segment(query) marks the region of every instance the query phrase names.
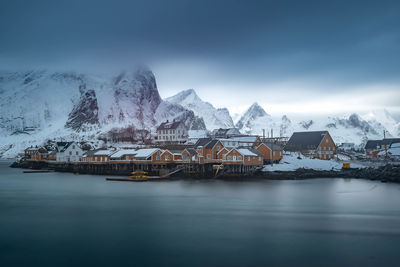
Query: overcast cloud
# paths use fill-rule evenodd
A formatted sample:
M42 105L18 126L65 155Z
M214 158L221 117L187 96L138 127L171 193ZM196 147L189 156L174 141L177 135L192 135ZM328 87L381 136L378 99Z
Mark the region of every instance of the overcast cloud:
M256 100L270 113L323 112L328 113L335 112L362 111L375 108L385 108L396 114L400 114L400 1L394 1L99 1L4 1L0 1L0 69L53 68L104 73L130 67L138 63L148 64L155 73L161 95L165 98L187 88L194 88L202 98L218 107L227 106L233 113L242 111Z

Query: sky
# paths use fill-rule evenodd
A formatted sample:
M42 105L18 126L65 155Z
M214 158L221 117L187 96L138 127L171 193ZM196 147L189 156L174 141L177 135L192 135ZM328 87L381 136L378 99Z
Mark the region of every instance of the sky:
M216 0L188 1L181 0L157 1L150 0L142 1L106 1L2 0L0 4L0 69L17 69L48 68L106 73L128 68L137 64L147 64L155 74L161 96L167 97L189 88L194 88L200 97L218 107L227 107L232 114L242 112L254 102L258 102L269 114L328 114L346 112L363 112L368 110L385 108L400 119L400 1L220 1Z

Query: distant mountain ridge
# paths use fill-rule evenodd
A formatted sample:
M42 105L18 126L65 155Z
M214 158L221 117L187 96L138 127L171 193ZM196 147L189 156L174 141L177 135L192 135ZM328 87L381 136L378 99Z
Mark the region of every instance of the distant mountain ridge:
M122 72L110 79L81 73L69 72L36 71L18 72L0 72L0 155L11 156L23 150L24 147L30 144L39 144L48 138L87 139L95 140L97 136L114 128L121 128L133 126L138 129L154 130L157 125L166 120L182 120L188 128L196 130L206 129L203 119L196 116L194 112L179 105L161 100L154 75L148 68L142 67L131 71Z
M400 137L400 124L387 110L372 111L364 115L353 114L323 118L304 118L296 120L285 115L279 118L271 116L257 103L252 104L240 117L235 125L227 108L216 108L211 104L202 100L193 89L186 90L164 100L160 96L154 74L146 66L129 71L125 71L108 78L99 77L83 73L69 72L54 72L42 70L19 72L0 72L0 157L12 157L29 145L40 144L47 139L62 138L72 140L97 140L98 136L116 128L132 127L154 131L156 126L166 120L182 120L188 128L194 130L208 130L237 127L242 133L262 135L264 128L266 136L289 136L295 131L329 130L336 143L345 142L363 143L368 139L383 139L383 132L387 131L387 137Z
M379 139L383 138L383 130L387 131L387 137L396 136L400 136L400 123L395 120L388 111L374 111L362 116L355 113L343 116L336 116L324 118L306 118L296 121L285 115L279 118L273 117L266 112L258 103L253 103L240 117L234 127L238 128L243 134L251 134L262 135L265 129L265 136L284 136L289 137L295 131L329 130L337 143L346 142L352 142L356 144L360 144L365 143L367 139ZM214 114L216 109L209 103L204 107L204 102L198 96L192 88L181 92L174 96L166 99L167 101L181 105L190 110L200 117L204 119L208 130L220 128L228 128L230 127L210 122L209 116L204 114ZM232 121L232 118L227 118L227 113L224 121Z

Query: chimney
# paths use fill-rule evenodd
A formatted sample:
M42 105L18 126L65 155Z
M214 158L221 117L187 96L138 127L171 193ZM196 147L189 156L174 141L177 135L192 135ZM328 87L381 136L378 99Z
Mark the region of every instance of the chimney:
M166 120L166 123L170 122L168 121L170 120Z

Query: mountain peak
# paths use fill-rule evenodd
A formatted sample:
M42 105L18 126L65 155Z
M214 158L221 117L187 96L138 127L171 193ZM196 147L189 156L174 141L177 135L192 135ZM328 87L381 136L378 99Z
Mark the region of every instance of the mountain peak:
M229 114L229 112L226 108L224 109L217 109L211 104L202 100L196 93L194 89L189 89L182 91L177 94L164 100L174 104L178 104L188 109L193 111L196 116L203 118L206 124L207 129L211 130L219 128L230 128L234 126L232 119Z
M252 114L253 116L258 117L268 116L268 115L262 107L256 102L254 102L245 113L245 115L248 114Z

